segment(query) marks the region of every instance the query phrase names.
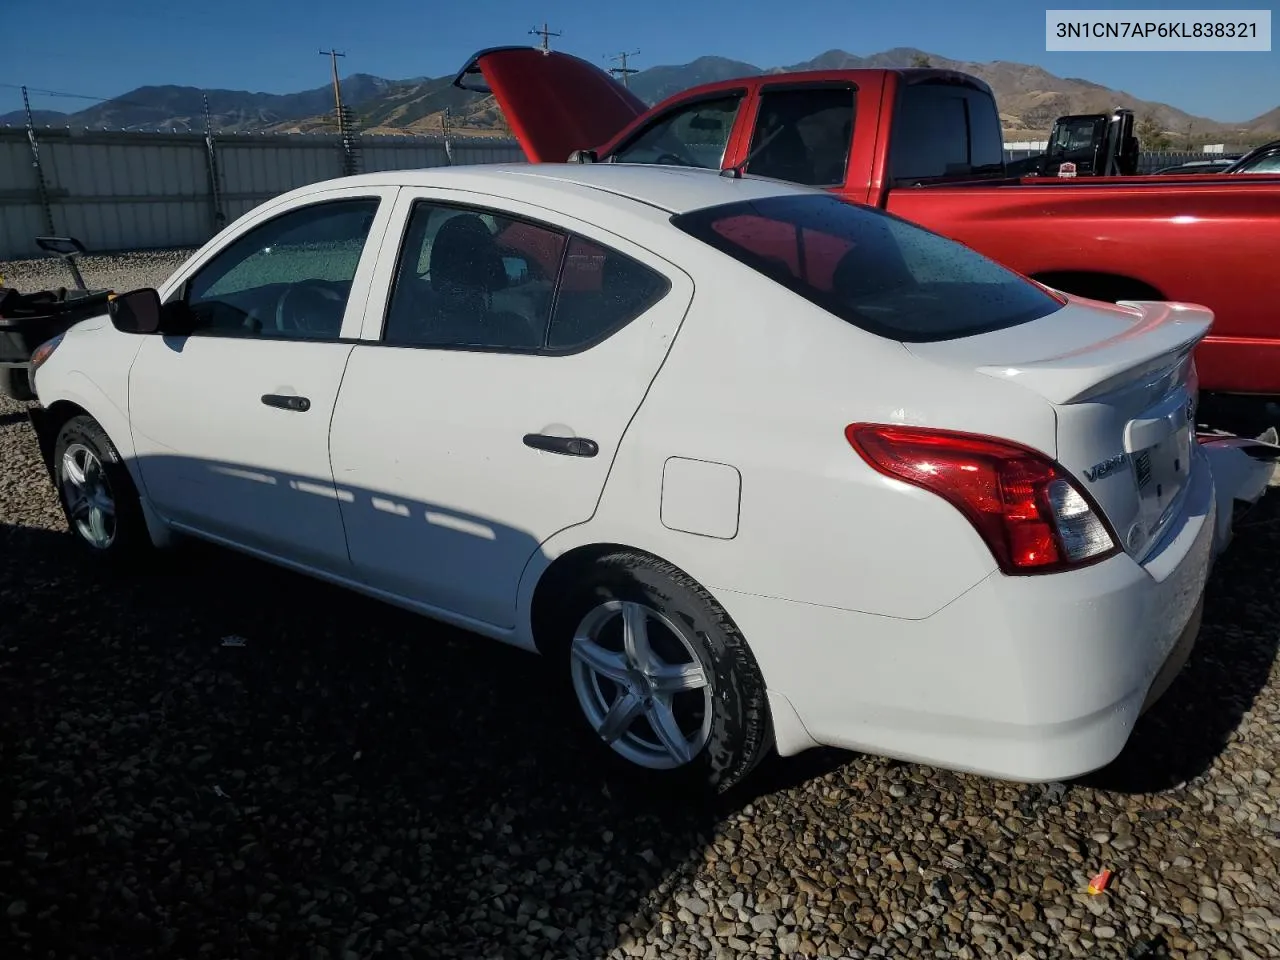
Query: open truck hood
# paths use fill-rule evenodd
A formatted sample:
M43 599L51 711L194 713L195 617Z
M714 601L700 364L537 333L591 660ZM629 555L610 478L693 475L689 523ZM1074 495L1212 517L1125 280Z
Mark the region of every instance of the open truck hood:
M530 162L566 162L574 150L595 148L608 141L648 109L647 105L599 67L571 55L528 47L500 47L483 50L473 55L455 77L454 86L467 91L492 94Z

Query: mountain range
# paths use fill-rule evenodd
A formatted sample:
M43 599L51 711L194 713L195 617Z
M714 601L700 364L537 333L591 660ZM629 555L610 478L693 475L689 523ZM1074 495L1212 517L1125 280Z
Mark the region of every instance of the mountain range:
M630 76L630 89L650 104L696 85L736 77L814 69L891 68L925 64L967 72L985 80L993 88L1007 135L1014 139L1033 139L1048 132L1055 117L1066 114L1106 112L1118 106L1132 108L1147 128L1190 141L1211 138L1254 140L1280 134L1280 107L1240 124L1191 115L1165 103L1147 101L1081 78L1061 78L1037 66L1004 61L981 63L955 60L911 48L896 48L864 57L835 49L803 63L767 68L716 56L705 56L684 65L656 66ZM334 129L332 88L328 85L297 93L279 94L174 86L145 86L78 112L34 111L37 125L82 128L204 130L205 97L215 132L309 132ZM492 97L454 89L451 76L394 80L358 73L342 80L343 97L364 132L406 134L439 131L447 109L452 130L465 135L505 135L506 125ZM0 115L0 125L23 125L23 112Z

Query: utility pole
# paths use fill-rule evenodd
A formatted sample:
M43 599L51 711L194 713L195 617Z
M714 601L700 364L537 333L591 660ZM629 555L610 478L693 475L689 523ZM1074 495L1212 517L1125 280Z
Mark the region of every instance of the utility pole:
M321 50L318 54L330 57L331 63L332 82L335 100L335 114L337 118L340 133L345 132L344 115L338 71L336 63L337 57L346 57L345 52L339 52L332 48L328 51Z
M540 30L536 27L527 32L531 35L542 36L541 49L545 55L550 52L549 42L549 38L553 36L557 37L562 36L562 32L553 32L549 31L547 23L545 22Z
M38 193L45 224L49 234L56 233L55 229L48 190L45 180L39 150L39 146L29 100L27 87L23 85L21 89L28 137L33 169L37 183Z
M609 68L610 74L616 77L620 76L625 87L629 87L629 75L640 72L633 68L627 68L628 58L639 55L640 51L637 50L630 53L624 52L609 59L620 62L620 67L613 67Z
M335 102L335 111L342 152L342 175L349 176L359 171L359 147L356 135L354 118L343 104L338 71L336 63L337 57L346 57L345 53L331 49L327 51L321 50L318 54L329 56L331 63L331 71Z

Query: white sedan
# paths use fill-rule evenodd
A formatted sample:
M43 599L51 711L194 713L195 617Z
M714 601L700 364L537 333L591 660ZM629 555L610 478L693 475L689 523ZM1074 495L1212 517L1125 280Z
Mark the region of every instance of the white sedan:
M784 756L826 744L1024 781L1071 777L1105 765L1120 752L1140 712L1176 673L1197 633L1207 573L1226 536L1232 498L1255 499L1263 489L1245 444L1197 444L1193 348L1212 324L1208 310L1175 303L1108 305L1067 299L919 226L805 187L705 171L644 166L539 164L402 171L318 183L270 200L220 232L160 287L118 296L108 316L83 321L36 351L34 420L71 528L86 549L113 564L169 545L177 534L208 539L547 656L598 757L646 778L723 790L745 777L772 748Z

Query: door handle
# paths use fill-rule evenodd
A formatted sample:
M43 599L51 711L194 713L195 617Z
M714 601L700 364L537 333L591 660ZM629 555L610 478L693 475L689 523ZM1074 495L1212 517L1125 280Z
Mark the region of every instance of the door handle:
M260 401L265 405L277 408L299 412L305 412L310 409L310 400L305 397L293 395L263 394Z
M542 434L526 434L523 439L524 444L535 449L566 455L591 458L598 454L598 446L596 442L587 438L553 436Z

